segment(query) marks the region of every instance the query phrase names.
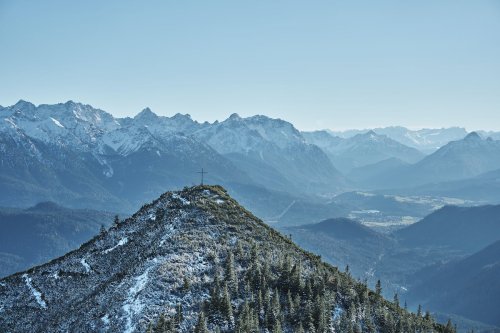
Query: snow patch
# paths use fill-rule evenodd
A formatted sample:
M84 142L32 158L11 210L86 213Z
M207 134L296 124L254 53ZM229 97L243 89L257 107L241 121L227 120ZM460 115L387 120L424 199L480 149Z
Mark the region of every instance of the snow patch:
M333 310L332 316L333 320L339 320L341 316L344 311L341 307L335 307Z
M83 265L87 273L89 273L91 271L91 267L86 261L84 257L83 259L81 259L80 263Z
M224 203L225 203L225 201L221 199L216 199L215 202L220 205Z
M140 275L135 278L135 282L129 289L127 294L127 298L123 304L122 308L126 315L126 323L124 333L131 333L135 331L135 324L133 324L133 316L137 314L141 313L145 305L139 298L138 295L145 287L149 280L148 276L150 271L154 268L157 261L157 258L150 261L154 264L149 267Z
M57 119L50 117L50 118L53 122L53 123L59 127L64 128L65 128Z
M22 276L27 286L28 287L35 298L38 304L44 309L48 308L47 307L46 302L42 299L42 295L32 284L32 280L27 274L23 274L23 276Z
M12 125L13 128L17 128L17 125L10 119L9 118L5 118L4 120Z
M109 318L109 314L104 315L106 316L101 317L101 321L107 326L109 326L110 322Z
M182 197L176 193L173 193L172 196L174 199L179 199L182 203L184 205L189 205L190 203L190 201Z
M106 254L116 249L117 247L125 245L128 241L128 238L126 237L124 238L122 238L116 245L111 248L107 249L102 252L104 254Z

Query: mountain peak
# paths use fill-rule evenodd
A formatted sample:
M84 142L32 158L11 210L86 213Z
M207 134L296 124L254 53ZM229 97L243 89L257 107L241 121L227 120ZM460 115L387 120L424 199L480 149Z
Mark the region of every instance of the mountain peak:
M474 131L472 132L471 132L465 136L464 140L468 141L477 140L481 140L481 136L476 132Z
M27 211L33 211L48 212L52 212L57 211L65 209L64 208L56 203L51 201L44 201L46 202L41 202L32 207L28 208Z
M22 99L21 99L13 106L18 109L20 108L24 108L29 107L31 108L36 106L32 103L28 101L26 101Z
M234 323L243 323L249 312L256 318L254 331L265 331L269 327L258 322L260 308L254 306L255 295L264 294L273 298L273 309L286 308L287 295L303 301L294 306L298 314L311 311L309 316L295 316L301 325L311 324L318 331L326 331L330 321L337 331L341 331L340 319L330 314L347 312L347 303L335 301L339 298L350 300L363 299L362 307L371 306L407 321L412 320L412 315L393 306L346 274L331 266L320 261L319 257L303 250L243 208L219 186L200 185L166 193L150 204L144 206L133 216L101 232L78 249L48 263L7 277L0 281L0 330L11 332L37 331L52 332L145 332L150 324L163 329L175 313L179 332L193 332L197 321L204 316L203 308L215 309L206 314L206 324L212 332L222 325L224 332L233 332ZM310 321L313 311L306 304L320 304L317 297L321 297L321 311L329 318L315 324ZM294 331L295 322L284 316L274 327L280 329L282 324L287 332ZM267 305L263 318L271 318L272 313ZM306 285L322 291L320 296ZM377 332L383 327L376 326Z
M229 120L240 120L242 119L239 115L238 113L234 113L230 115L228 119Z
M135 119L156 119L158 116L148 107L146 107L139 113L133 118Z

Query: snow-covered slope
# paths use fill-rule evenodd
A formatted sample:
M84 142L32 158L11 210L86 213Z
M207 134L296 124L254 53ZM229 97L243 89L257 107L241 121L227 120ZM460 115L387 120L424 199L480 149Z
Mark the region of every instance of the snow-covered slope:
M210 331L235 332L235 327L256 326L259 332L270 329L291 332L298 326L306 327L310 333L313 329L343 331L344 326L372 327L378 331L414 330L425 324L429 332L442 332L442 327L427 319L418 318L382 298L351 277L320 261L318 257L304 251L256 218L237 203L220 187L199 186L178 192L167 192L152 203L144 206L133 216L97 236L78 249L48 263L0 280L0 332L144 332L152 322L161 329L167 319L174 318L177 331L191 333L205 310ZM391 320L374 321L380 311ZM348 309L354 307L365 310L355 314L349 314ZM293 313L281 318L281 313ZM252 320L247 320L250 311Z
M291 190L323 192L334 192L345 183L342 177L329 160L324 152L316 146L307 143L299 131L291 124L280 119L274 119L264 116L257 116L242 118L235 113L223 122L213 124L197 131L193 134L197 139L208 144L220 153L225 155L240 168L244 170L259 184L275 185L274 189L283 190ZM278 183L272 184L277 179L276 174L280 175L283 179Z
M0 152L0 182L3 190L0 194L0 204L6 206L29 206L41 201L52 200L71 207L90 207L115 211L133 211L140 203L162 194L164 187L181 187L197 181L196 171L203 166L210 169L212 180L220 183L229 182L250 182L249 178L226 159L205 143L196 140L182 133L196 130L206 125L192 121L189 116L158 117L147 108L133 118L120 119L93 107L69 101L63 104L36 106L28 102L21 101L12 106L0 109Z

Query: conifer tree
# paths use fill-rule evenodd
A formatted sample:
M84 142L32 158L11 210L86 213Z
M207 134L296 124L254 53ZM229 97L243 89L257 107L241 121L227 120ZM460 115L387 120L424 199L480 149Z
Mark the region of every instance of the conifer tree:
M194 333L207 333L209 332L207 328L205 316L203 311L201 311L198 317L198 320L194 330Z
M234 320L232 307L231 303L231 299L229 293L227 283L225 283L224 286L222 300L222 313L224 317L230 324L234 326Z
M238 291L238 282L234 266L234 257L233 255L230 251L226 259L225 268L225 280L227 283L232 292L235 293Z
M381 295L382 293L381 281L379 280L378 279L376 285L375 290L377 295Z

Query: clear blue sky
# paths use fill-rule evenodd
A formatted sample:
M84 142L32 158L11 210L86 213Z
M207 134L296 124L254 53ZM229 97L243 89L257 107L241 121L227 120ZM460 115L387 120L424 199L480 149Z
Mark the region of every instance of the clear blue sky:
M223 119L235 111L241 115L264 114L289 120L301 129L330 128L334 129L361 128L399 124L415 128L459 125L471 129L500 129L500 0L340 1L244 1L190 0L136 1L45 1L0 0L0 105L11 105L21 98L38 104L62 102L70 99L90 104L120 116L134 115L148 105L158 114L188 113L199 121Z

